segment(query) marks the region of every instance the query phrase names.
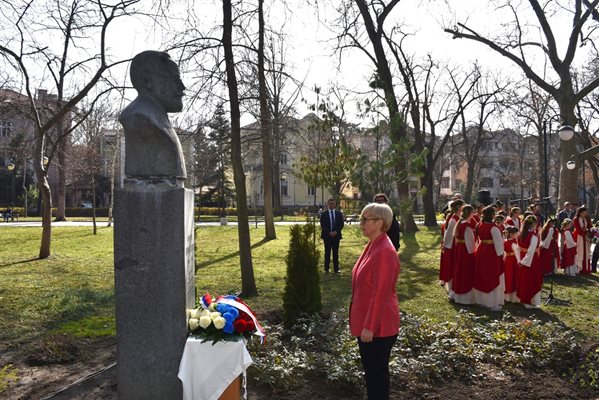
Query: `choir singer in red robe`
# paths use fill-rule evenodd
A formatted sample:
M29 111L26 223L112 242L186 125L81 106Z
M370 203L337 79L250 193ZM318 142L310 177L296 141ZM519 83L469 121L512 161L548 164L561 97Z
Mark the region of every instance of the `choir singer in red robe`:
M385 204L371 203L362 210L360 221L362 233L369 241L352 271L352 299L350 305L349 320L351 335L357 337L362 364L365 372L368 400L389 399L390 378L389 373L389 359L392 348L397 338L400 320L396 286L400 269L399 258L391 241L386 233L392 223L393 213L390 207Z

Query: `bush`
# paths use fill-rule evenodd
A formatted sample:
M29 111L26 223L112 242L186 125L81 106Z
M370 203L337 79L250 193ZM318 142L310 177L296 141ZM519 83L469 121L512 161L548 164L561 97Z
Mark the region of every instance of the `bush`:
M507 313L499 320L486 317L479 317L469 312L461 312L455 321L439 323L423 317L402 313L400 334L391 354L390 369L394 385L417 388L424 384L437 385L443 382L456 381L472 383L487 379L492 371L519 377L523 371L552 371L558 375L570 378L579 385L594 388L597 384L597 363L599 359L599 348L592 348L584 358L574 332L555 322L544 323L537 320L515 320ZM361 391L363 386L363 374L356 339L350 335L347 323L347 308L323 317L319 314L309 317L300 317L292 327L285 329L281 324L267 325L268 338L266 346L250 343L254 366L250 370L250 376L255 382L269 387L274 392L288 392L308 384L325 385L330 388L355 391Z
M74 207L72 208L65 208L65 215L67 219L70 217L86 217L93 218L93 208L82 208ZM96 208L96 217L108 217L108 208ZM53 215L55 215L55 210L53 207Z
M285 326L289 326L293 325L301 314L312 315L318 313L322 308L318 267L319 253L312 239L315 227L313 224L293 225L290 230L290 241L289 250L286 258L287 268L286 283L283 298L283 305L284 315L283 319Z

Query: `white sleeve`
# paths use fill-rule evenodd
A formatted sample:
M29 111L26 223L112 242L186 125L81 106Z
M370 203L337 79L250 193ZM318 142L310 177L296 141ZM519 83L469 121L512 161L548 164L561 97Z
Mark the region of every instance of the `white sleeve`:
M517 243L512 243L512 250L514 251L516 258L517 262L519 263L521 262L521 258L519 246L518 247Z
M554 232L554 228L550 227L552 228L549 228L548 233L546 237L541 243L541 247L547 249L549 248L551 241L553 237Z
M531 238L530 244L528 249L526 253L520 262L523 265L529 267L531 266L535 251L536 251L538 244L538 239L536 235L533 235Z
M453 240L453 236L456 223L456 222L453 218L449 221L447 229L445 231L443 242L443 246L446 248L450 249L452 248Z
M468 227L465 230L464 235L465 245L467 250L470 255L474 252L475 242L474 232L473 232L472 228Z
M498 227L494 227L492 228L491 229L491 233L493 240L495 249L497 256L503 256L504 250L503 240L502 235Z
M567 248L571 248L576 247L577 244L576 243L573 239L572 233L568 230L567 230L564 235L565 237L566 243L565 243Z

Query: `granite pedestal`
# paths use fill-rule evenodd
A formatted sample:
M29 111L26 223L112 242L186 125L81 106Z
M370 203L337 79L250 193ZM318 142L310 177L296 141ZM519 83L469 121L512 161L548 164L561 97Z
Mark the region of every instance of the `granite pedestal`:
M186 339L187 329L187 309L193 308L195 296L194 265L193 191L167 184L155 184L142 181L128 184L116 192L114 213L115 217L114 240L116 320L117 336L117 375L119 400L182 400L182 386L177 374Z

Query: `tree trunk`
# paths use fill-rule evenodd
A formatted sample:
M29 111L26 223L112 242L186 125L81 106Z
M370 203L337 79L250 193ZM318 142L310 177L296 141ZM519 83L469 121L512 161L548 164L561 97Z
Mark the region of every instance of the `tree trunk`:
M473 200L473 190L475 177L475 173L474 168L476 162L469 160L466 162L468 166L467 173L467 180L464 194L462 193L464 201L468 204L472 204Z
M240 116L239 101L232 42L232 9L231 0L223 0L223 44L225 59L231 118L231 158L236 192L238 224L238 232L242 287L242 296L249 297L257 295L252 262L247 202L245 182L245 177L243 169L241 154Z
M426 188L426 189L422 197L424 212L424 225L428 227L433 227L437 226L436 213L434 201L434 190L433 183L432 174L426 174L420 179L421 183L421 186Z
M47 167L44 167L43 163L44 133L38 128L33 162L37 179L38 188L41 201L42 229L42 234L39 255L39 259L44 259L50 256L51 252L52 220L52 207L51 192L47 177Z
M26 181L27 181L27 158L24 154L23 157L23 172L22 170L23 178L22 182L23 196L24 204L23 217L26 218L28 217L28 189Z
M579 162L577 162L575 168L570 171L566 166L571 156L577 153L576 144L576 136L567 142L560 139L560 164L559 187L559 191L558 208L567 201L573 203L580 203L578 191L578 180ZM570 106L571 105L560 103L560 112L564 119L564 121L574 127L576 119L574 116L574 105Z
M62 121L59 121L56 126L56 131L60 138L58 145L58 184L56 194L57 205L55 221L66 221L65 209L66 205L66 178L67 152L67 147L69 144L70 135L63 135L63 125Z
M259 27L258 66L259 95L260 101L260 125L262 140L263 176L264 200L265 238L268 240L276 239L276 234L274 222L272 189L273 185L272 172L272 162L273 162L271 145L270 124L270 118L268 104L268 93L266 85L264 61L264 31L265 27L263 9L263 4L264 0L258 0Z
M92 211L93 231L93 235L97 235L96 214L96 189L95 178L92 174L91 182L92 198Z

